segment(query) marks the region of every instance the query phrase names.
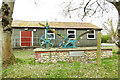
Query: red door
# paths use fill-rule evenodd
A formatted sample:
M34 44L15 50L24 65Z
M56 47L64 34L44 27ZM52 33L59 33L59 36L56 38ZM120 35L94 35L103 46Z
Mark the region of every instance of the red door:
M21 46L32 46L32 31L21 31Z

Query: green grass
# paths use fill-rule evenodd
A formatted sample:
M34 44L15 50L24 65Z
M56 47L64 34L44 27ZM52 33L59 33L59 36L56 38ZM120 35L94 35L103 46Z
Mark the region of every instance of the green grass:
M0 78L1 80L2 72L2 57L0 53Z
M67 63L69 62L58 62L53 64L51 63L47 63L43 64L37 63L34 64L34 60L33 55L31 57L31 54L35 53L31 50L16 50L14 51L15 55L17 58L17 64L13 65L11 65L6 69L2 71L2 77L5 78L5 77L8 78L117 78L118 76L118 55L116 54L117 50L115 47L114 51L113 56L112 58L108 58L102 59L102 64L99 66L97 66L95 62L94 64L92 63L75 62Z
M34 55L34 51L31 49L26 49L28 50L24 49L22 50L15 50L13 51L16 58L20 58L25 59L32 58L36 57Z

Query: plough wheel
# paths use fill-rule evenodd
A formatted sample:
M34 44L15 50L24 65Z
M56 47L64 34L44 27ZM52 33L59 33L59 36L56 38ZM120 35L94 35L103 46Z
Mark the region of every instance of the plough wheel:
M54 45L54 39L45 39L45 35L43 35L42 37L41 35L39 42L41 47L45 49L49 49L53 47ZM48 36L47 34L46 36Z

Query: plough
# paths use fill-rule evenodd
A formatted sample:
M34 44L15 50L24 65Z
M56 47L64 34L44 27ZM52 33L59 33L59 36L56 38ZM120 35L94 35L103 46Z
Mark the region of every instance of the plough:
M44 48L48 49L53 47L54 45L54 39L52 38L48 39L49 37L53 37L52 36L48 34L49 26L47 22L46 25L47 26L43 25L46 27L46 34L42 35L39 40L40 45L43 49Z
M49 39L47 38L52 36L48 35L47 30L48 32L48 29L57 35L63 38L64 39L59 45L60 48L76 48L75 43L76 45L77 40L82 36L86 34L91 32L92 31L96 29L94 29L90 30L83 33L78 36L74 39L72 40L67 37L66 37L63 35L55 31L49 27L48 22L46 22L46 25L39 23L39 25L44 26L46 29L46 34L41 36L39 41L42 48L47 48L45 49L52 48L54 46L54 42L55 42L53 38ZM46 39L45 37L46 35Z

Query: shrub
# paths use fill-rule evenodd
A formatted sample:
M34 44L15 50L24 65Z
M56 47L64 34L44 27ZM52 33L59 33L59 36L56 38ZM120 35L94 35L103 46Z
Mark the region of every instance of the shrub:
M101 42L103 43L107 43L110 39L110 35L106 34L108 35L102 35L101 38Z

